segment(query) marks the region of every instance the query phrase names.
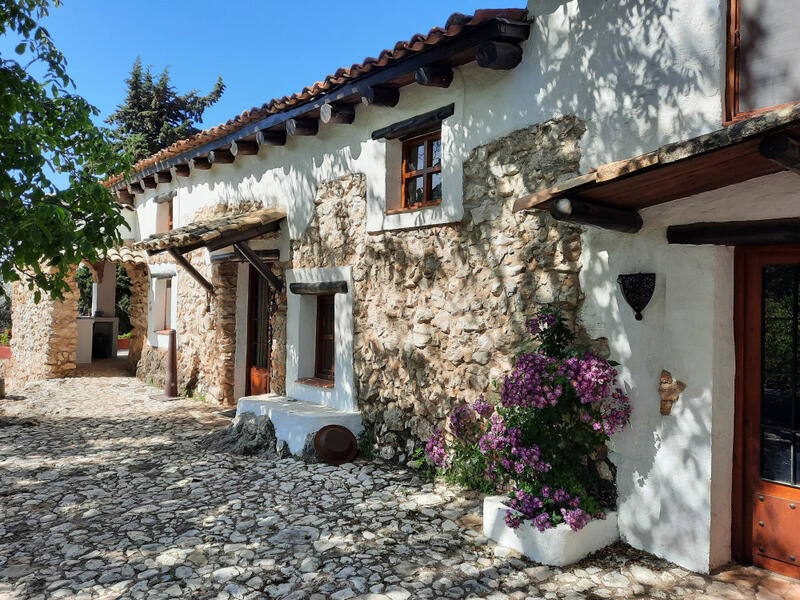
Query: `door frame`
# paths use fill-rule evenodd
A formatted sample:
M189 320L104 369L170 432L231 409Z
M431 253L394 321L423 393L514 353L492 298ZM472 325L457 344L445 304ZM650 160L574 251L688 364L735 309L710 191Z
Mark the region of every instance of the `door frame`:
M255 311L257 307L258 286L260 283L261 276L253 266L248 264L248 282L247 323L247 347L245 365L245 396L250 396L252 391L251 378L251 370L253 366L253 349L256 333L255 329L256 325ZM270 351L270 363L271 361L271 349Z
M747 462L746 456L760 456L760 435L753 435L760 432L761 416L761 402L747 401L748 398L760 398L761 384L761 338L762 296L761 271L755 267L765 264L778 264L789 256L800 263L800 245L736 247L734 258L734 325L736 370L735 375L735 398L733 464L731 549L734 560L753 564L753 513L754 482L759 476L759 460ZM778 572L785 571L784 563L761 556L759 560L762 567ZM755 372L751 365L759 365Z

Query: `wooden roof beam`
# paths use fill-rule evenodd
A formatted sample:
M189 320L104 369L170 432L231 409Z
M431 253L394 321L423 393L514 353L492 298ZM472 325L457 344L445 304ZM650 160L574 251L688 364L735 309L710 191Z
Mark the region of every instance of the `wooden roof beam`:
M286 131L268 130L261 130L256 135L256 143L260 146L281 146L285 145L287 137Z
M259 144L255 141L239 140L231 143L230 151L234 156L247 155L254 155L258 154L259 148Z
M667 226L667 240L669 244L745 246L764 246L800 243L800 218L786 218L756 221L697 223Z
M174 178L183 177L181 178L189 177L191 172L191 168L189 164L177 164L170 168L170 172Z
M194 158L189 161L189 165L191 169L206 170L211 170L212 164L208 157L199 156Z
M355 116L355 107L352 105L327 103L320 107L320 120L326 124L332 123L349 124L353 123Z
M371 86L364 89L361 95L362 103L369 106L390 107L396 106L399 101L400 89L381 86Z
M210 164L229 164L233 163L235 159L235 155L231 151L226 149L221 148L214 150L210 151L208 155L208 160Z
M522 49L519 45L512 43L496 41L485 41L480 44L476 56L476 62L480 67L496 70L509 70L515 68L522 60Z
M171 171L169 169L157 172L154 176L157 183L170 183L172 180L172 176Z
M594 204L582 200L565 198L561 198L554 201L550 209L550 214L557 220L586 225L627 233L635 233L639 231L644 223L638 211L621 209L604 205Z
M453 80L453 69L448 66L429 65L418 68L415 74L415 81L419 84L425 86L446 88L449 87Z
M307 118L294 118L286 121L286 131L289 136L312 136L317 135L319 128L319 122L317 119Z
M214 294L214 286L199 273L195 268L181 253L178 249L172 247L167 250L168 252L177 263L186 270L189 275L193 278L210 294Z
M127 189L128 193L135 194L140 194L144 192L144 189L140 182L135 182L127 184Z
M233 243L234 250L245 260L252 265L255 270L272 286L275 291L281 292L283 288L283 284L277 276L273 274L269 266L265 264L251 248L246 241Z

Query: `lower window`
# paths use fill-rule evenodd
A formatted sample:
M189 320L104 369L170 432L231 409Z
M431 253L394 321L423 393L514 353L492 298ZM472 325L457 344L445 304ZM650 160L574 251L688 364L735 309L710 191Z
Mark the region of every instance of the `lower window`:
M317 297L316 349L315 370L315 378L334 381L335 359L335 322L334 295L322 295Z

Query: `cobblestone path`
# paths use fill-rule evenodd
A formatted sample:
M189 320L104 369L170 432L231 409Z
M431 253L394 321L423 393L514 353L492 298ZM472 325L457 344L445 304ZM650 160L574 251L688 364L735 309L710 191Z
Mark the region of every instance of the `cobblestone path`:
M205 432L226 422L215 407L188 400L165 404L148 398L154 390L128 377L85 377L44 382L0 401L0 598L270 598L299 599L514 598L674 598L766 600L800 598L798 583L751 568L735 568L711 577L698 576L620 544L567 570L542 567L490 543L480 533L480 497L421 481L412 471L392 465L364 461L339 468L305 464L295 460L267 461L203 451L196 442Z

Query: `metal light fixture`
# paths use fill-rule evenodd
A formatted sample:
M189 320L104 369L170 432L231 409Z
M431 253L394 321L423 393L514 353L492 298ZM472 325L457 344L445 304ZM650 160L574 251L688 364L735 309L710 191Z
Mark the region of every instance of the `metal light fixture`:
M650 300L654 292L656 277L656 273L634 273L632 274L620 274L617 280L622 292L624 298L634 311L636 320L643 320L642 312Z

